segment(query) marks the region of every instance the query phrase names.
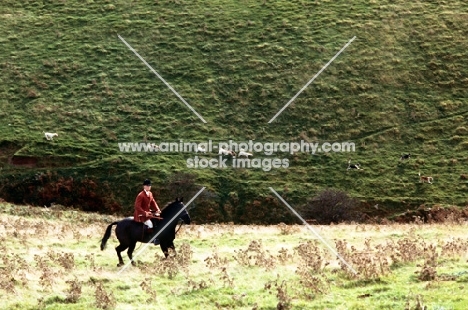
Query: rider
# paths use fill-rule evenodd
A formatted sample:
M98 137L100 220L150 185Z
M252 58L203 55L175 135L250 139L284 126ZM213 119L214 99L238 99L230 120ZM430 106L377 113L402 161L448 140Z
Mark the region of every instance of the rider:
M161 211L153 196L151 192L151 181L147 179L143 182L143 189L137 196L135 202L134 220L138 222L144 223L147 227L146 232L151 234L153 231L153 224L151 220L152 216L151 210L155 211L155 212L158 217ZM157 244L156 238L153 243Z

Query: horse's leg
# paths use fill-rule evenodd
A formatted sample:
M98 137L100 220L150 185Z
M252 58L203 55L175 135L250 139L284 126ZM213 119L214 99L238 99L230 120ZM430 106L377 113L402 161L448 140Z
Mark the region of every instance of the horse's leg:
M166 242L161 240L160 245L160 247L162 251L165 256L166 259L169 255L168 250L168 245L167 247Z
M136 246L136 242L132 242L134 243L131 243L127 252L128 256L130 259L133 266L137 265L136 264L133 260L132 255L134 250Z
M174 246L173 240L172 240L169 245L168 247L174 251L174 255L176 255L175 244Z
M115 248L116 250L119 261L117 267L124 265L123 259L121 255L121 252L126 250L128 246L126 245L120 244Z

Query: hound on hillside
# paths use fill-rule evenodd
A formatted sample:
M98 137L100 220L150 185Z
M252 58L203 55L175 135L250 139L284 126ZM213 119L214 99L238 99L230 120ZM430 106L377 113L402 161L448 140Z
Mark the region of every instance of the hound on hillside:
M157 152L158 152L160 148L159 147L157 144L153 143L151 145L152 151Z
M49 140L53 140L53 138L58 136L58 134L56 133L47 132L43 132L45 136L46 139Z
M408 154L404 154L400 157L400 161L409 160L411 155L409 152Z
M348 166L347 170L354 169L359 170L363 170L360 168L360 164L359 163L353 164L351 164L351 160L348 161Z
M236 153L233 151L224 149L220 147L218 154L221 155L227 155L236 156Z
M251 153L246 152L242 150L241 150L238 155L238 157L244 156L248 158L249 156L253 156L253 154Z
M196 152L198 153L198 152L202 153L206 153L206 148L205 148L200 145L198 145L197 148Z
M432 184L433 178L434 177L428 176L421 176L420 172L418 175L419 175L420 182L423 183L427 183Z

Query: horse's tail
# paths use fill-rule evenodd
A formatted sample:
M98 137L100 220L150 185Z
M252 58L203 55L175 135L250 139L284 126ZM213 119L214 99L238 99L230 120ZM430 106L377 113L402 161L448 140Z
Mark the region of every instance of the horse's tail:
M116 225L120 222L116 221L118 222L114 222L109 225L108 226L103 237L101 241L101 247L100 245L101 250L104 250L108 239L110 238L111 234L112 226L115 225Z

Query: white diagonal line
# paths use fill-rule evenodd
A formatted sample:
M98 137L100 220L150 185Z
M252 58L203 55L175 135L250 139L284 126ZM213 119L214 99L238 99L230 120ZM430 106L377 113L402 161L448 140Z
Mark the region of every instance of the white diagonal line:
M158 237L161 232L165 230L167 226L179 216L198 196L206 187L204 187L199 190L191 200L186 204L184 206L182 209L178 211L176 215L164 226L159 230L154 237L139 250L133 257L118 273L119 274L125 270L135 259L138 255L139 255Z
M334 57L310 80L309 81L289 102L279 111L278 112L268 123L271 123L290 105L299 95L301 93L330 65L351 43L356 37L357 36L354 36Z
M201 119L203 123L207 123L203 118L203 117L196 112L194 108L187 103L170 85L140 56L120 35L118 35L119 39L140 59L163 83L184 103L187 107Z
M268 188L287 206L303 223L304 223L308 229L312 231L323 244L328 247L328 249L342 261L353 273L357 275L357 273L352 266L345 261L343 257L336 252L315 230L294 210L275 190L271 187Z

